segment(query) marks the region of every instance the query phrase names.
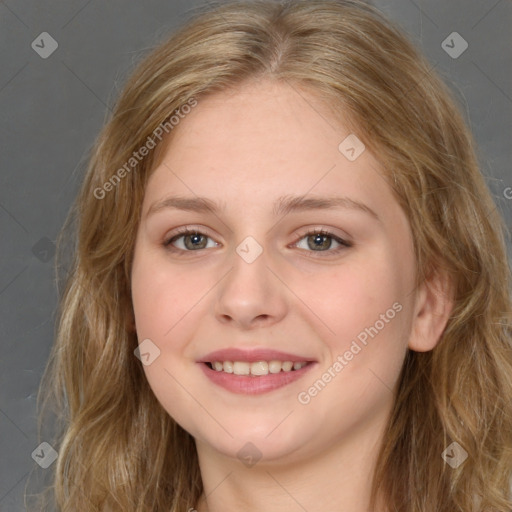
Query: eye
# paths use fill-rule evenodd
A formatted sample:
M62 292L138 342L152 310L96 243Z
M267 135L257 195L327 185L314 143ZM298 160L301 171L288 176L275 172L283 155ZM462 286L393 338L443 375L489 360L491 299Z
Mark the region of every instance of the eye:
M319 229L307 231L297 244L296 242L295 246L306 250L310 249L310 252L327 252L331 255L336 254L348 248L352 247L351 243L343 239L328 231ZM331 250L333 242L339 246L333 250ZM305 247L300 247L302 240L306 240Z
M207 243L208 236L200 231L187 228L183 228L176 234L169 239L165 241L163 245L173 252L180 253L187 252L191 252L202 249L208 248ZM219 245L215 242L213 242L214 246ZM173 245L177 242L177 246ZM180 239L184 239L181 242Z
M293 245L308 252L325 252L333 255L353 246L353 244L337 236L333 233L320 229L310 230L303 235L300 240ZM207 235L197 229L193 229L186 227L178 230L178 232L162 244L169 250L179 255L186 253L218 246L219 244L215 242ZM300 247L303 240L306 240L306 247ZM338 244L338 247L331 251L333 243ZM212 245L208 246L208 239L212 240Z

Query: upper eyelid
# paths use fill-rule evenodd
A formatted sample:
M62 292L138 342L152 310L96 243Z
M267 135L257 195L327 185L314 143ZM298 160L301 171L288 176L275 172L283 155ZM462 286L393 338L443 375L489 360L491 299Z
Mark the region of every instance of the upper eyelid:
M299 237L294 243L295 245L307 236L311 236L314 234L320 234L331 238L339 243L348 247L354 245L349 236L338 235L327 228L321 227L317 228L308 228L303 233L295 235ZM211 239L217 244L220 243L215 241L214 237L208 234L207 230L203 228L197 228L193 226L186 226L178 229L178 231L164 238L164 245L167 246L172 244L172 242L182 237L193 234L199 234ZM185 252L196 252L194 251L188 251L181 249L176 249ZM320 252L335 252L333 251L317 251Z
M164 235L164 241L167 242L172 239L196 233L199 234L204 235L214 240L214 237L209 234L205 228L199 228L193 227L186 226L179 228L173 233L169 235Z

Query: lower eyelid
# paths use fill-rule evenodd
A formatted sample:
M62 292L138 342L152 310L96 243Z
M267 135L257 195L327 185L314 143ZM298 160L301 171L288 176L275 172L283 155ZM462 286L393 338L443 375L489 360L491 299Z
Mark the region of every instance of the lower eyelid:
M339 237L332 233L321 230L311 231L302 235L298 240L291 245L291 247L295 247L303 240L307 237L320 234L321 235L330 238L339 244L339 247L322 251L305 250L306 252L315 253L335 254L345 249L352 247L352 243ZM175 234L170 237L165 239L163 243L164 247L175 252L187 253L199 252L206 249L212 248L212 247L194 250L187 250L174 247L172 244L181 238L194 234L199 234L214 242L217 246L220 244L209 235L198 230L190 230Z

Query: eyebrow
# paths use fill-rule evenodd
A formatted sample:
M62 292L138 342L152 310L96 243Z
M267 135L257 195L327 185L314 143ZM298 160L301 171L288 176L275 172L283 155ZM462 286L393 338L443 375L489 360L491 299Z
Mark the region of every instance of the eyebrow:
M316 197L294 196L286 195L278 198L274 204L273 209L273 216L285 215L294 212L313 210L349 209L364 212L380 222L379 217L375 211L365 204L346 197ZM149 216L164 209L168 208L201 213L211 213L216 214L225 210L226 202L218 203L204 197L198 197L172 196L164 199L153 204L149 209L146 216Z

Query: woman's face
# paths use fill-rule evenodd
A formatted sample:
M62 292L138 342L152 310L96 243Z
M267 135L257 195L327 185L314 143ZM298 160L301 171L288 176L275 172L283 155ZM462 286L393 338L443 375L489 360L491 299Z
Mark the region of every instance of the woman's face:
M173 138L148 182L137 238L132 273L132 291L136 328L148 382L164 409L206 449L230 457L290 461L319 454L383 426L393 402L393 391L413 332L417 306L414 286L415 260L409 224L382 175L378 160L338 121L310 94L288 85L264 82L229 93L225 92L203 99L174 129ZM288 371L288 363L308 363L300 369ZM222 350L238 352L211 355ZM182 235L184 228L194 233Z

